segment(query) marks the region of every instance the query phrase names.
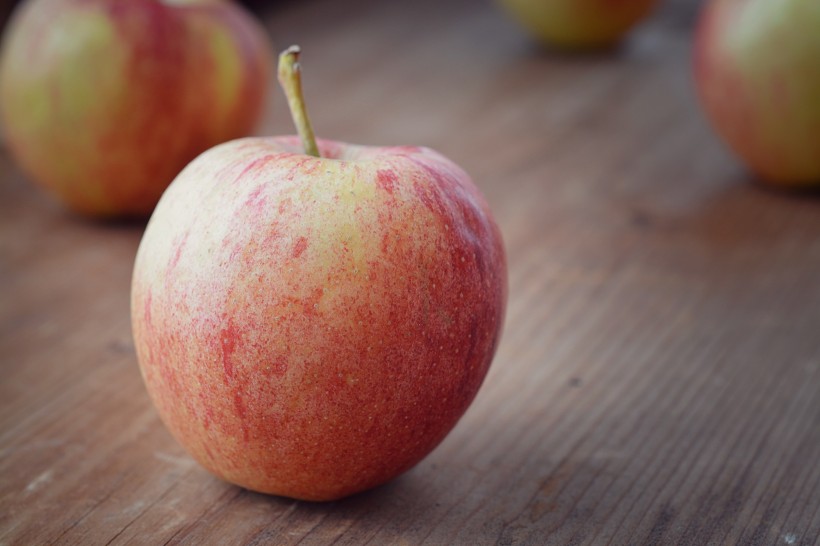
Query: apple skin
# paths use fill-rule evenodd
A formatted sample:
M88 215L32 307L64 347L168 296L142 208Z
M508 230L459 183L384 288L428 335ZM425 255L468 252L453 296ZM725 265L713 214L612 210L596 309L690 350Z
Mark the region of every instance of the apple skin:
M250 134L262 116L269 79L272 49L263 29L245 9L224 0L82 0L29 0L19 5L5 33L0 54L0 111L9 148L28 176L74 211L94 217L148 217L165 188L189 161L213 145Z
M706 5L702 12L697 31L694 58L695 78L702 104L716 131L743 161L763 180L775 185L795 187L820 185L820 4L815 0L716 0Z
M500 335L507 295L506 261L500 233L482 196L464 171L433 150L413 147L364 147L318 140L322 158L307 156L296 137L243 138L211 149L187 166L166 191L149 222L135 261L131 301L133 332L140 366L148 391L167 427L196 460L222 479L256 491L307 500L334 500L381 484L414 466L443 440L469 406L486 375Z
M546 44L565 49L596 49L610 47L617 43L632 27L649 14L657 0L497 0L526 30Z

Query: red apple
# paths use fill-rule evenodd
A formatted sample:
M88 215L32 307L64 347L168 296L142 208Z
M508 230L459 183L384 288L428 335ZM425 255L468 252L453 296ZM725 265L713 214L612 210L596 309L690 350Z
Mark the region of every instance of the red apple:
M27 0L18 7L5 33L0 54L0 113L4 122L7 142L20 165L35 181L75 211L92 216L148 216L167 185L199 153L219 143L250 134L261 115L269 77L270 47L263 28L242 8L225 0Z
M719 134L746 164L765 181L784 186L804 186L820 184L820 3L816 0L713 0L705 6L700 20L695 47L695 79L705 111Z
M634 25L647 16L657 0L497 0L526 30L543 42L555 46L571 49L584 49L608 47L619 41Z
M442 441L471 403L486 375L498 341L506 300L506 268L501 236L483 197L463 169L431 149L415 147L365 147L313 139L301 102L297 72L291 71L298 49L291 48L281 55L280 72L305 146L295 137L249 138L222 144L202 154L179 175L164 194L147 227L135 263L132 292L132 316L135 344L146 387L166 426L195 459L219 477L252 490L308 500L333 500L381 484L412 467Z

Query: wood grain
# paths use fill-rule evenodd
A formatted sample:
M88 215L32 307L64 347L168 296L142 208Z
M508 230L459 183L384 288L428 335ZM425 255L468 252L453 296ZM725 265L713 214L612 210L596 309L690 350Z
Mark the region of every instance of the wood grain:
M725 152L698 111L689 70L690 35L697 5L669 1L617 51L594 55L552 54L533 45L491 2L320 1L258 5L279 48L298 42L303 48L304 86L318 135L365 144L424 144L438 149L465 167L488 196L506 239L510 273L510 299L504 337L489 376L473 406L443 444L416 468L386 486L339 502L312 504L250 493L214 479L191 460L162 427L141 384L130 335L128 295L132 262L144 224L97 224L73 217L32 187L3 152L0 164L0 544L692 544L819 544L820 534L820 202L816 196L783 194L762 188ZM281 94L272 90L273 103L262 132L292 133Z

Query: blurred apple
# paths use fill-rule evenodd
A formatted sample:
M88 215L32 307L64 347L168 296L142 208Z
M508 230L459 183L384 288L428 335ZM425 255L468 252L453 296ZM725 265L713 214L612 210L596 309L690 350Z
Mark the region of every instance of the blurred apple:
M557 47L571 49L591 49L608 47L618 42L626 32L649 13L657 0L498 0L517 21L533 35L543 42Z
M695 48L695 77L703 105L716 130L745 163L765 181L784 186L820 185L820 3L816 0L714 0L706 5L700 19Z
M35 181L75 211L97 217L147 216L168 184L189 161L210 146L251 133L262 113L269 75L271 48L265 33L255 19L235 3L217 0L28 0L19 5L7 27L0 53L0 109L8 145L25 172Z

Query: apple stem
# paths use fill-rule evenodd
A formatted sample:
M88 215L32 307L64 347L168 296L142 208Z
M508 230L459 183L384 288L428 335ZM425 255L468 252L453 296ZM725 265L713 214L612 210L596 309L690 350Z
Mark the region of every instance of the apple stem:
M278 80L286 95L291 115L307 155L321 157L307 112L303 95L301 81L301 67L298 62L298 58L301 51L299 45L292 45L280 54L278 68Z

